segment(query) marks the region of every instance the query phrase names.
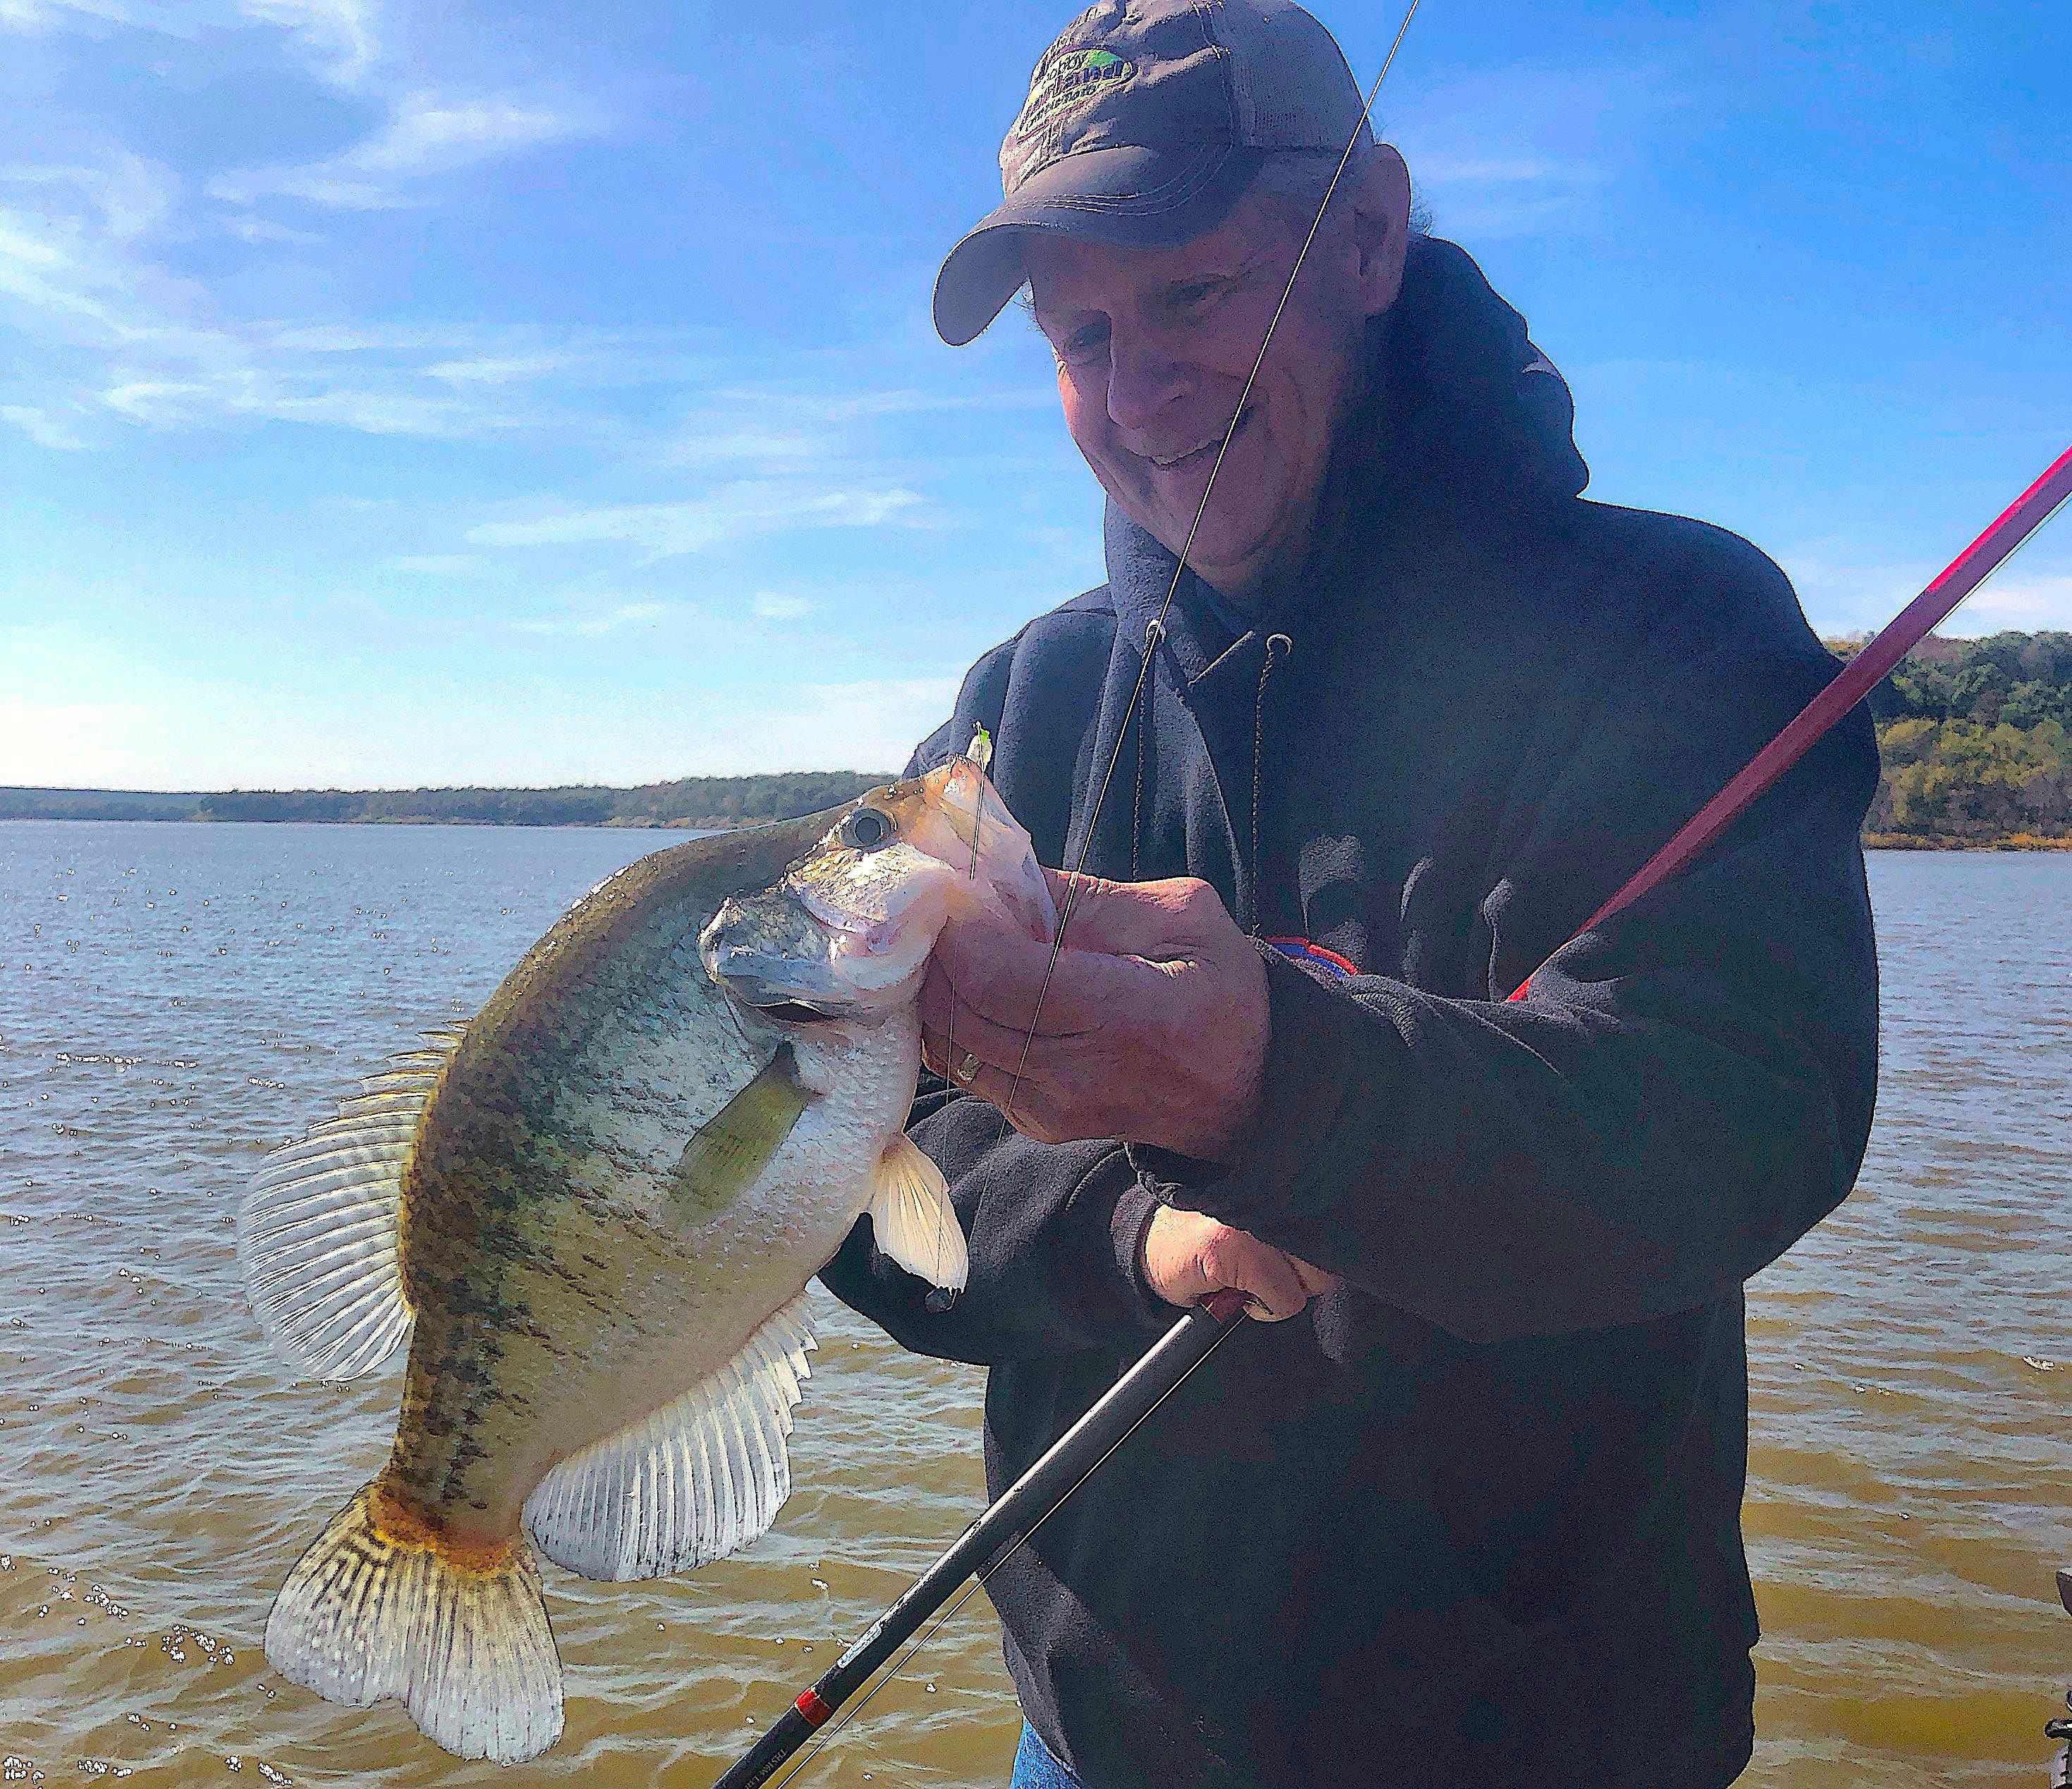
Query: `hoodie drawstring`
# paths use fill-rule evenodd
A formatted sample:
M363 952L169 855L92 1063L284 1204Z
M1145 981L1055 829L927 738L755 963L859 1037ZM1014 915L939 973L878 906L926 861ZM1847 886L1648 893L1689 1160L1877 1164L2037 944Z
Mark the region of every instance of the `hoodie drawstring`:
M1264 704L1268 684L1277 657L1292 654L1293 642L1287 633L1277 632L1268 635L1256 697L1251 827L1251 865L1247 893L1248 932L1256 936L1260 925L1259 888L1264 870L1260 853L1260 826Z

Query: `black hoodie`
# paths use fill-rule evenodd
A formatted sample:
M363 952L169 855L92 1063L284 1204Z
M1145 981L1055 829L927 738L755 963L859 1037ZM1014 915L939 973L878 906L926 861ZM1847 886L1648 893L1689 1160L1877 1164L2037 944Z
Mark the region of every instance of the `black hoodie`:
M1324 537L1268 612L1243 619L1186 576L1104 808L1090 816L1174 560L1112 508L1105 586L1034 622L975 667L923 767L992 729L997 784L1051 865L1074 859L1109 878L1203 877L1262 943L1273 1033L1262 1106L1240 1159L1219 1169L1107 1142L1043 1145L1007 1133L993 1108L929 1080L911 1128L947 1173L972 1248L969 1289L944 1313L859 1230L824 1276L837 1294L917 1351L989 1364L985 1451L995 1491L1021 1472L1174 1316L1142 1283L1136 1250L1157 1199L1200 1208L1345 1277L1346 1289L1232 1339L991 1581L1022 1705L1052 1751L1093 1789L1175 1785L1721 1785L1749 1755L1755 1620L1738 1528L1747 1435L1742 1285L1846 1195L1866 1142L1876 1079L1876 969L1857 829L1878 769L1860 709L1679 878L1571 943L1585 919L1834 672L1779 571L1742 540L1694 521L1584 502L1567 389L1460 249L1416 242L1399 302L1372 331L1370 401L1334 457Z

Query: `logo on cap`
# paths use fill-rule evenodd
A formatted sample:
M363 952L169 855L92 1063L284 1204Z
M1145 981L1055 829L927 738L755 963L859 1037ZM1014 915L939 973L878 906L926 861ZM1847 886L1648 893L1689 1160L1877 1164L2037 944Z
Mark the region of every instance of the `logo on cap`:
M1136 64L1100 47L1074 47L1058 51L1038 68L1013 134L1022 136L1056 121L1062 114L1096 98L1106 88L1125 80L1136 72Z

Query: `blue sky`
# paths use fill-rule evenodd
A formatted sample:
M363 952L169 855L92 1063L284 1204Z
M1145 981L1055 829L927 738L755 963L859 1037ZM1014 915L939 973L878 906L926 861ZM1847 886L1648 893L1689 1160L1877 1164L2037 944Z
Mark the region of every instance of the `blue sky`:
M892 766L944 713L964 667L1024 619L1100 580L1098 491L1063 434L1043 346L1015 312L967 351L935 342L926 300L940 253L996 198L995 150L1063 6L501 3L391 0L0 0L0 783L154 788L615 781L767 768ZM1749 536L1785 564L1825 631L1879 623L2072 439L2072 9L2059 4L1424 2L1379 106L1441 233L1470 248L1572 382L1594 496L1705 516ZM1953 631L2072 626L2072 524L2062 519L1964 611ZM1328 0L1317 8L1370 80L1399 15Z

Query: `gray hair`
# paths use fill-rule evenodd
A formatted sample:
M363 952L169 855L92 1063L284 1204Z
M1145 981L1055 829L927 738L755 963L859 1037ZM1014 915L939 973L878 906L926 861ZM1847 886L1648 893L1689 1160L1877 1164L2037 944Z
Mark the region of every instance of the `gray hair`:
M1371 142L1358 147L1346 161L1343 175L1338 175L1340 158L1337 153L1297 150L1270 152L1246 191L1293 230L1298 241L1305 238L1330 199L1326 223L1342 217L1348 195L1378 151ZM1413 234L1423 232L1427 221L1420 204L1413 206L1410 227Z

